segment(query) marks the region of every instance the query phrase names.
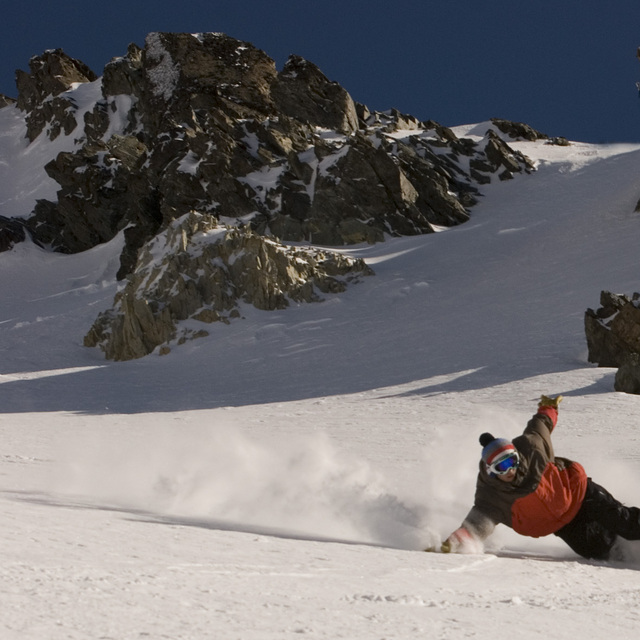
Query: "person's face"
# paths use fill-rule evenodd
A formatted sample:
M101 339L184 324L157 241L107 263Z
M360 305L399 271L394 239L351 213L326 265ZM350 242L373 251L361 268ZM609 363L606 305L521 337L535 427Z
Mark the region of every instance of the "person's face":
M516 469L515 467L510 469L507 473L500 475L497 476L501 481L509 483L513 481L515 477L516 473Z

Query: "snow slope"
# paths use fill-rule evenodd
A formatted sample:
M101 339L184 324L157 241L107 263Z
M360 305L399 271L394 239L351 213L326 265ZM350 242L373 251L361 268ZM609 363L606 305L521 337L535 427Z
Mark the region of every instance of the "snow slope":
M490 186L468 223L446 232L347 250L367 260L377 275L324 302L268 313L245 307L242 321L211 327L211 336L174 349L170 354L124 363L105 362L100 352L82 347L83 334L113 298L120 240L75 256L52 255L26 243L0 255L0 435L0 637L8 639L168 638L176 639L395 638L491 638L517 629L518 638L637 638L640 562L598 563L581 560L555 538L524 539L499 526L483 555L444 555L419 552L457 527L472 502L481 431L512 437L521 432L541 393L566 395L555 437L557 453L581 461L592 476L625 502L640 504L640 437L637 427L640 398L613 392L614 371L587 364L582 314L598 304L601 288L629 294L638 289L639 185L640 145L554 147L524 141L515 145L539 164L537 173ZM18 154L26 182L39 176L20 150L0 141L0 154ZM13 194L5 182L3 200L28 205L28 193ZM469 136L482 131L481 125L460 129Z

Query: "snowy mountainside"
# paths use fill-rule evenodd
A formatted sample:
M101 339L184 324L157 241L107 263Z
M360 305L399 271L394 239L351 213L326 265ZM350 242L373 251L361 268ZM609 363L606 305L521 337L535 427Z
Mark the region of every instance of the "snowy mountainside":
M14 106L3 107L12 133L21 137L0 147L0 160L9 179L15 156L42 156L37 172L37 189L6 199L0 216L21 219L36 243L67 253L83 251L112 239L126 229L119 280L133 271L138 250L173 221L194 210L230 224L249 225L254 232L287 240L337 246L382 241L387 236L423 234L465 222L483 186L495 179L505 180L530 172L528 159L509 146L496 126L477 141L457 138L450 129L391 109L380 114L354 101L344 88L325 77L314 64L292 54L280 71L272 59L254 46L219 33L151 33L142 48L131 43L126 55L112 59L100 78L83 64L59 50L50 50L29 60L30 72L18 72L18 98ZM54 194L46 193L53 180L59 185ZM59 147L46 158L49 141ZM33 196L31 209L25 207L29 193ZM543 136L529 128L526 135Z
M538 165L534 174L489 186L469 222L444 232L340 249L366 261L377 274L327 301L268 313L246 306L242 321L214 327L209 336L166 355L113 364L81 344L88 324L113 300L122 237L82 253L63 257L25 242L0 255L0 397L3 450L0 460L0 584L6 609L0 625L5 638L169 637L174 638L410 638L495 637L495 619L516 620L519 638L636 638L638 625L638 563L583 562L555 538L528 540L499 527L483 555L447 556L419 552L458 526L473 498L479 434L486 430L511 438L521 431L541 393L565 394L554 440L557 453L580 461L596 480L628 503L639 504L640 441L636 432L640 398L613 392L613 371L588 365L582 323L585 309L597 303L601 288L626 293L637 289L639 145L560 147L525 141L512 143Z
M493 120L484 135L459 139L450 129L393 110L372 113L311 63L293 54L279 72L270 56L251 45L222 34L151 33L142 48L132 43L124 56L110 60L101 77L57 48L31 58L28 72L17 72L18 101L3 108L5 140L0 141L0 173L5 193L0 193L0 251L23 241L27 232L36 245L64 253L78 253L109 242L122 233L118 280L138 277L144 246L193 211L208 218L208 223L249 230L258 236L329 247L381 242L387 237L428 234L465 223L485 186L492 182L523 178L533 169L527 157L507 143L524 135L541 140L545 136L521 124ZM86 342L104 350L110 360L140 358L155 350L165 353L186 340L207 334L210 322L227 322L236 297L263 309L286 304L277 299L293 296L285 267L263 250L267 245L255 238L244 247L256 252L235 269L242 277L225 277L232 265L222 265L216 272L227 284L224 298L212 294L211 276L189 272L181 263L174 290L136 291L123 306L115 299L111 310L103 310ZM310 268L298 271L296 288L309 300L316 299L331 276ZM338 264L346 259L328 253L327 264ZM177 329L178 320L195 326Z

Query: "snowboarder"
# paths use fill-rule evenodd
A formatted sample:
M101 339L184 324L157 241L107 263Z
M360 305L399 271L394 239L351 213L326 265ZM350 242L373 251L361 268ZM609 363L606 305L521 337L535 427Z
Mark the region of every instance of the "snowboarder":
M640 540L640 509L623 505L589 477L579 463L555 456L550 436L557 423L558 408L562 395L552 398L543 395L538 405L538 411L528 423L523 434L512 441L494 437L488 433L481 434L482 456L477 482L474 505L459 528L450 535L441 546L442 553L470 551L490 535L498 522L507 525L520 534L533 537L542 537L553 533L566 542L576 553L587 558L606 559L611 557L617 537L633 540Z

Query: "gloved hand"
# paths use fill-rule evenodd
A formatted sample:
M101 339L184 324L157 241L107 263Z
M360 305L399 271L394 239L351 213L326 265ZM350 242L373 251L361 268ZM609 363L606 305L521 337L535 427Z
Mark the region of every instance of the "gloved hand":
M441 546L441 552L444 553L450 553L452 550L452 542L450 538L449 538L443 542Z
M564 397L561 394L554 398L544 395L542 395L538 405L539 408L546 407L552 407L558 410L558 406Z
M466 528L461 527L455 531L441 544L441 553L454 553L463 552L465 546L468 547L473 543L473 536Z

